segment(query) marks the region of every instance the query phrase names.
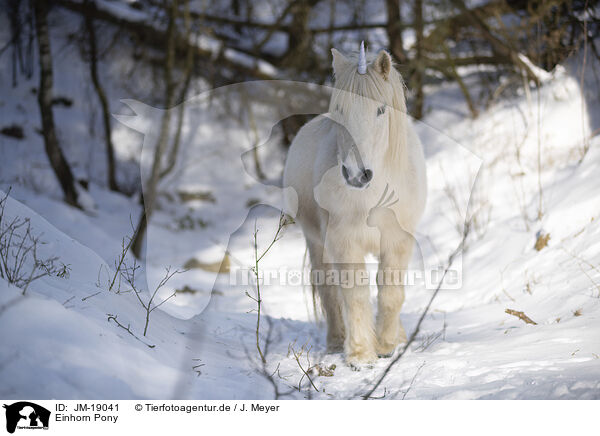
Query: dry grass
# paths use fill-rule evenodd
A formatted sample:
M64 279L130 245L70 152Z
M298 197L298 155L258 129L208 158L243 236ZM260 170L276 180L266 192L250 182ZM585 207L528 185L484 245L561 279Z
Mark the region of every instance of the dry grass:
M522 320L523 321L528 324L537 325L537 323L527 316L524 312L511 309L507 309L506 308L505 313L512 315Z
M550 240L550 234L548 233L539 232L537 236L537 239L534 247L537 251L541 251L542 249L548 245L548 241Z

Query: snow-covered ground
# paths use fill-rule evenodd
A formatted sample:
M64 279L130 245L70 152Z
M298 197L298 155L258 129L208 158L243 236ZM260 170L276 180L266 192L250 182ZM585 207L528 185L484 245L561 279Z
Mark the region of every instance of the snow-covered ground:
M428 206L419 229L426 264L439 265L459 241L465 216L472 222L466 250L461 258L462 287L439 292L416 340L373 395L388 399L451 399L600 398L600 177L600 137L590 137L587 111L597 116L598 107L582 101L580 83L560 67L538 89L499 100L474 120L469 118L456 86L435 87L428 94L428 116L416 125L426 149L430 190ZM32 283L25 293L0 278L0 330L4 332L0 354L0 398L191 398L214 399L274 398L277 392L284 398L355 398L367 390L392 360L383 359L359 372L351 371L340 354L326 354L322 316L315 316L310 289L296 284L262 286L261 343L269 342L264 368L255 347L256 314L253 285L230 285L228 273L218 275L199 268L176 275L157 295L157 304L177 289L183 290L151 313L147 334L143 336L146 311L125 283L108 291L122 241L141 212L137 199L107 191L101 181L103 152L101 138L94 138L97 147L84 147L89 138L84 126L89 109L80 96L94 97L75 63L57 65L57 94L73 97L74 107L56 109L61 140L78 174L86 169L92 181L89 192L93 205L84 212L64 205L43 151L42 139L35 131L38 124L35 96L30 91L38 82L24 80L14 89L2 79L2 124L22 124L26 135L23 141L0 135L0 196L11 187L3 219L30 218L33 231L44 241L38 256L56 256L71 269L67 277L45 277ZM280 213L269 207L255 207L239 228L251 203L276 203L279 189L258 182L239 165L241 156L255 141L243 126L209 117L187 119L183 129L207 147L185 158L189 177L179 177L175 188L210 193L210 197L190 202L163 198L149 229L142 298L144 302L168 265L181 269L191 257L207 264L220 260L227 247L232 268L249 268L253 263L253 230L257 225L259 250L267 246L277 227ZM259 265L263 271L302 271L306 247L298 225L290 225ZM402 318L408 334L413 330L432 292L419 285L408 287ZM121 160L141 155L142 136L114 121L114 137ZM282 152L261 156L269 174L277 174L283 162ZM316 363L330 374L311 372L314 388L302 372ZM534 248L538 235L551 235L547 245L538 251ZM504 312L508 309L524 312L536 325ZM123 89L110 89L111 101L128 96ZM8 63L2 62L1 78L9 77ZM257 129L268 133L272 126L264 122Z

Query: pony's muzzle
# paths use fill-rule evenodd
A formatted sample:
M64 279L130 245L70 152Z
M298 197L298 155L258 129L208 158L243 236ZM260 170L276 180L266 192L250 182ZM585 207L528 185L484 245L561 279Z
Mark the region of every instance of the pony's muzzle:
M353 175L346 165L342 165L341 169L342 175L347 184L352 187L361 189L366 187L373 178L373 174L372 170L368 169L360 169Z

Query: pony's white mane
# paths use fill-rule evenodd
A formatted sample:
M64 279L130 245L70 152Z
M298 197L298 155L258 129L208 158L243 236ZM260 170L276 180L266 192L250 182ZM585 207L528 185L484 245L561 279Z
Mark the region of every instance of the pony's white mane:
M335 83L330 102L329 111L332 112L337 110L347 114L356 109L357 104L364 105L365 99L371 100L378 105L385 104L390 111L389 153L391 158L398 158L405 147L407 141L406 137L407 127L407 111L404 91L405 87L404 81L393 65L389 72L387 79L376 70L374 63L375 56L368 54L367 59L368 64L366 74L359 74L358 69L358 54L352 54L347 57L348 61L337 67L335 73Z

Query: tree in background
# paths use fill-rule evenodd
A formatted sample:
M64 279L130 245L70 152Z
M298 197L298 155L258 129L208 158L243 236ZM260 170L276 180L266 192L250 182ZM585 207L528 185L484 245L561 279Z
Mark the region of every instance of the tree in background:
M595 41L600 32L597 0L485 0L477 3L460 0L386 0L379 2L360 0L266 0L260 7L250 0L188 2L172 0L114 0L118 8L90 0L55 0L51 2L31 0L29 9L15 0L9 0L8 7L12 38L0 53L12 45L14 82L17 69L28 75L27 35L22 33L30 28L29 41L37 34L40 57L40 87L38 95L45 145L51 165L61 184L67 202L77 205L77 194L69 165L59 146L52 115L52 62L47 16L49 6L79 14L85 24L80 40L86 41L89 75L98 98L96 103L101 110L107 161L106 181L111 189L117 190L117 164L111 140L110 106L106 92L116 83L101 83L99 73L101 67L98 49L110 34L115 35L111 44L132 48L131 63L142 68L154 70L152 82L138 87L152 90L145 95L127 94L170 109L183 101L190 83L201 83L203 87L216 87L249 80L286 79L326 83L331 77L330 48L355 49L362 38L374 50L378 44L387 47L395 58L409 88L409 110L417 119L427 115L426 86L444 81L457 84L473 117L500 95L538 84L539 68L550 71L585 44L590 55L599 56ZM175 115L168 111L161 123L154 162L149 180L144 180L146 210L152 212L162 176L173 170L181 133L183 109ZM303 123L303 119L290 117L281 124L287 146ZM139 254L147 216L140 220L134 251ZM115 85L130 89L126 78L114 77L106 80L123 80ZM97 24L110 31L96 32ZM111 63L111 56L105 56L101 61ZM192 27L200 38L192 38ZM130 7L135 13L126 13Z
M95 0L85 0L86 9L85 18L85 23L87 32L89 49L88 53L89 57L90 74L94 88L98 97L102 111L102 118L107 158L107 180L109 188L114 191L120 191L116 179L116 167L114 147L111 136L111 118L109 106L105 91L100 81L98 73L98 53L96 32L94 22L93 13L96 8Z
M44 0L32 0L35 18L35 26L38 45L40 72L40 84L38 92L38 100L42 123L42 131L47 155L55 174L59 181L67 203L76 207L81 208L78 202L78 194L75 187L74 177L59 145L56 133L52 107L52 97L53 77L52 58L47 18L48 12L48 3Z
M142 200L144 207L134 234L131 249L133 254L137 257L141 257L143 241L147 230L148 222L154 210L159 188L159 182L174 169L179 148L185 104L185 98L190 84L194 60L194 47L191 39L192 33L192 27L189 1L183 1L184 8L183 12L184 30L182 39L186 42L186 50L183 81L178 99L176 95L176 84L173 77L174 73L177 47L177 21L179 13L178 1L163 3L167 13L167 23L164 66L163 70L164 84L164 105L166 109L163 113L158 139L154 151L152 166L149 178L145 181L146 187ZM172 119L171 108L178 102L175 136L169 148ZM169 156L165 163L165 156Z

